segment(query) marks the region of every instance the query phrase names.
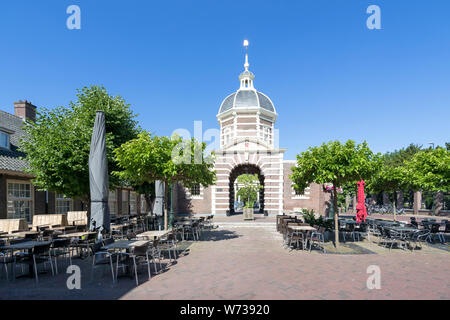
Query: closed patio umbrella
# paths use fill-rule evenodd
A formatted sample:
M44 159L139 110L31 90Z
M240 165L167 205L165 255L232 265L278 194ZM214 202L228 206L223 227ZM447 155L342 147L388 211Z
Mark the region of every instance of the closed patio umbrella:
M360 223L362 221L366 222L365 221L365 220L367 216L367 212L365 204L365 199L364 188L365 184L364 180L362 180L357 183L358 188L357 193L357 203L356 210L357 208L356 218L356 222Z
M91 141L89 161L90 201L91 211L89 227L91 231L98 231L100 240L102 232L109 232L110 228L110 214L108 204L109 183L108 170L108 166L106 154L106 141L105 114L101 111L97 111L92 136Z
M161 219L163 218L164 214L164 205L165 187L164 182L158 180L156 181L155 182L155 197L154 210L155 216L158 216L159 224L161 228Z

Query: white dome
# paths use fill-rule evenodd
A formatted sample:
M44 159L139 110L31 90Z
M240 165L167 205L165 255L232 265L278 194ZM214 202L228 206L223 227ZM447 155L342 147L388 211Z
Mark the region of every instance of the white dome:
M230 95L223 101L219 110L219 114L227 111L233 108L237 109L256 108L261 108L271 112L275 113L275 109L273 104L269 98L264 94L255 90L238 90L237 92Z

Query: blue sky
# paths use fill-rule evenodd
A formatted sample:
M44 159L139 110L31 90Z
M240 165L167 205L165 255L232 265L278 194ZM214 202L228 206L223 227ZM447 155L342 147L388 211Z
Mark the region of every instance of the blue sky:
M242 39L249 39L250 70L256 75L255 87L269 96L274 103L279 116L276 126L280 131L280 147L287 148L285 159L294 159L296 154L325 141L353 139L359 141L366 140L375 152L391 151L405 146L412 142L427 145L428 141L441 145L450 140L449 128L450 110L450 0L418 0L362 1L356 0L228 1L158 1L54 0L32 1L16 0L0 2L0 109L13 113L13 101L26 98L38 106L52 107L66 104L75 99L76 89L91 84L104 85L110 93L122 95L137 114L142 127L160 135L170 135L176 128L185 128L193 132L193 120L202 120L204 129L219 127L215 115L223 99L238 88L238 75L243 70L244 54ZM81 30L67 30L66 25L66 9L71 3L81 7ZM366 26L366 8L372 4L380 5L382 30L369 30Z

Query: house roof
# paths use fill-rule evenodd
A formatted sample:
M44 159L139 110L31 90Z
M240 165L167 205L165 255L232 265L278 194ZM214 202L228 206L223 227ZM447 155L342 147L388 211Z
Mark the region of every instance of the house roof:
M19 172L23 172L24 169L28 167L27 162L21 159L25 154L18 150L19 145L19 141L25 134L22 128L23 128L24 122L22 118L1 110L0 111L0 131L2 131L9 134L10 138L10 149L2 148L0 146L0 170L14 171Z

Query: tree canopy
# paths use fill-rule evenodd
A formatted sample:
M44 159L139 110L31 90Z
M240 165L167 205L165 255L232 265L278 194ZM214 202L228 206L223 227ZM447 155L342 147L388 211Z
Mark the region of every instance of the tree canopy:
M257 174L241 174L237 179L238 185L241 185L237 193L245 203L245 208L252 208L257 199L257 195L259 191L262 187L260 184Z
M215 182L215 172L212 170L214 165L211 156L203 157L203 153L206 147L206 143L199 143L195 139L189 140L184 140L177 136L172 137L158 136L152 136L149 132L143 131L138 137L123 144L114 151L116 160L119 166L120 170L113 172L117 177L129 181L134 185L140 185L146 182L150 183L159 180L169 183L180 182L185 186L190 188L198 183L206 187ZM194 156L196 151L201 149L203 162L199 163L194 163Z
M106 141L109 173L116 170L117 166L114 160L113 150L125 142L136 137L140 130L135 120L136 116L122 97L109 95L105 88L100 86L91 86L78 90L76 101L70 103L68 107L57 107L53 109L44 108L37 112L36 122L28 122L24 128L26 135L21 142L20 150L25 153L29 167L26 171L34 176L33 182L38 188L63 194L67 197L89 199L89 172L88 163L91 137L97 109L104 112L106 121ZM111 186L119 184L119 180L111 177L110 182Z
M408 182L409 185L412 190L425 190L434 192L443 191L450 191L450 151L441 147L437 147L434 149L430 148L417 153L409 160L405 162L405 178Z
M169 137L161 136L153 136L148 132L144 131L139 134L137 138L129 141L123 144L114 151L116 160L119 166L119 170L112 173L118 178L127 181L132 185L137 186L143 186L153 183L158 180L164 182L166 195L167 193L169 184L180 182L186 187L190 188L197 184L200 184L206 187L214 183L216 179L215 171L213 171L214 164L212 155L204 155L206 144L198 142L194 139L188 140L184 140L178 136ZM164 199L164 226L167 230L167 195Z

